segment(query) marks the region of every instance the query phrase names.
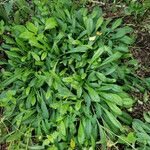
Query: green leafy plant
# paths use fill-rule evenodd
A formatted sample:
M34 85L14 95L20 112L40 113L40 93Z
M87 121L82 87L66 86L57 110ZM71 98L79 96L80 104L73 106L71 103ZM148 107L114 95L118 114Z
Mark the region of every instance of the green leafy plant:
M133 120L133 128L135 131L137 138L137 143L138 147L137 148L138 150L142 150L145 149L143 150L148 150L150 146L150 123L149 125L150 121L150 113L148 112L149 113L144 113L144 117L146 121L145 122L141 122L143 121L137 119Z
M0 106L5 108L1 122L11 127L9 133L3 136L3 140L10 144L8 148L13 149L21 148L32 149L56 149L95 148L98 144L102 145L103 149L114 146L119 136L127 133L128 125L132 124L132 119L129 114L123 111L133 106L134 101L126 92L127 88L123 85L128 75L132 73L133 59L129 52L128 46L134 42L133 38L130 35L132 28L128 26L122 26L122 19L112 20L103 18L102 11L99 7L95 7L90 15L85 7L80 9L74 8L69 9L66 5L62 10L59 6L55 6L51 14L46 13L44 17L36 16L30 21L26 22L26 25L17 25L7 26L4 32L9 31L10 35L3 34L4 43L1 46L0 50L7 55L8 59L3 61L3 69L1 70L0 99ZM126 59L131 60L124 63L121 61Z
M128 5L125 9L125 14L130 15L134 15L136 19L141 18L142 18L143 15L150 9L150 5L149 0L138 1L136 0L126 0L126 4Z
M32 2L28 3L26 0L7 0L9 1L5 0L7 1L3 1L1 2L0 0L0 19L2 19L6 22L9 23L13 23L17 24L24 23L25 21L30 19L30 15L31 17L34 13L33 8L33 4Z

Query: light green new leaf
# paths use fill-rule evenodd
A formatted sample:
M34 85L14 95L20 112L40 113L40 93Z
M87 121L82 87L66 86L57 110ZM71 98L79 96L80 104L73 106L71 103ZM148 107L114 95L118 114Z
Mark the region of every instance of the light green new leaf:
M102 18L104 17L100 17L97 21L96 26L96 32L102 24L104 19Z
M91 59L89 64L91 65L95 60L96 62L96 58L97 59L101 56L104 51L104 49L103 48L99 48L94 54L92 58L93 59Z
M26 91L26 95L29 95L30 91L31 88L29 86L27 87L25 93Z
M59 129L61 133L65 136L66 134L66 129L65 124L62 120L59 126Z
M21 38L25 39L29 39L33 38L34 34L34 33L27 31L23 32L18 36Z
M116 20L112 25L112 30L116 29L117 27L121 25L122 21L122 18L120 18Z
M101 92L100 95L105 99L113 103L117 103L115 104L122 106L123 105L123 101L121 97L120 96L116 94L110 93Z
M15 140L19 140L19 138L21 138L22 133L18 132L16 132L12 134L6 139L7 142L11 142Z
M77 102L76 102L75 106L75 110L78 111L80 111L78 110L82 107L81 106L82 101L81 100Z
M114 113L118 115L122 115L122 112L120 108L114 103L107 101L107 103L110 108Z
M27 29L35 34L37 34L38 30L38 29L33 23L29 22L27 22L26 25Z
M80 123L78 131L78 140L80 144L83 144L85 140L85 135L83 126L80 120Z
M93 19L92 18L88 18L86 21L86 28L89 36L93 31L93 27L94 27L93 23Z
M40 58L35 52L31 52L31 53L33 57L36 61L40 61Z
M71 51L67 52L68 53L74 53L81 52L85 52L89 49L92 49L92 47L88 45L81 45L83 46L78 46L72 49Z
M88 89L89 96L90 96L92 101L96 102L100 102L100 98L97 92L92 88L88 86L86 86L87 91Z
M41 56L41 60L44 60L47 56L47 52L43 52Z
M104 109L104 110L106 114L110 120L117 128L121 129L122 127L121 123L115 118L113 114L108 111L109 110Z
M66 87L64 85L64 87L60 85L59 85L57 89L58 89L59 94L64 97L67 97L74 96L70 90Z
M11 51L5 51L8 56L9 57L20 58L20 56L17 52Z
M56 18L51 17L47 19L46 22L45 26L45 30L49 29L53 29L54 28L58 25L55 19Z
M99 72L96 72L96 76L103 82L106 82L107 80L106 76L103 74Z
M134 101L130 98L123 98L123 104L124 106L129 108L133 105Z
M31 98L31 105L34 106L36 102L36 97L33 95Z

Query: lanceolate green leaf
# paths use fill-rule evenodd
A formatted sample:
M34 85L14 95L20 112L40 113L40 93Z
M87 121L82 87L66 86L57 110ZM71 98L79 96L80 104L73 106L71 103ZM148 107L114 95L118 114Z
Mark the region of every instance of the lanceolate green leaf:
M38 29L33 23L29 22L27 22L26 26L28 30L36 34L37 34L38 30Z
M82 123L81 121L78 129L78 142L81 144L83 144L85 140L85 136L84 129Z
M52 18L48 18L46 21L45 28L45 30L50 29L52 29L56 27L57 26L57 22L56 22L55 18L51 17Z
M101 17L97 20L96 27L96 32L102 24L103 22L103 17Z
M41 109L43 117L43 118L48 119L49 117L49 113L45 102L42 98L41 101Z
M122 126L118 120L114 117L112 113L111 113L105 109L104 110L106 114L110 120L117 128L121 129L122 127Z
M87 91L88 89L89 96L90 96L92 101L96 102L100 102L100 97L98 93L92 88L88 86L86 86Z
M103 63L99 66L103 66L110 63L119 59L122 55L120 52L116 52L116 53L112 55L103 61Z
M117 103L115 104L122 106L123 105L123 101L121 97L119 95L110 93L108 94L109 93L100 92L100 95L105 99L113 103Z
M116 29L117 27L121 25L122 21L122 19L120 18L118 19L114 22L112 26L112 30Z
M33 57L36 61L40 61L40 58L35 52L31 52L31 53Z
M93 59L91 59L89 64L91 65L94 61L100 57L104 51L103 47L101 48L99 48L94 54L92 58Z

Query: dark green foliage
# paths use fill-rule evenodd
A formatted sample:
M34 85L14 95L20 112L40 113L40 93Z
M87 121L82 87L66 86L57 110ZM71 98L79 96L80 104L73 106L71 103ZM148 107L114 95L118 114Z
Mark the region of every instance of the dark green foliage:
M0 23L0 34L4 41L0 48L0 52L4 52L7 57L0 62L2 66L0 77L1 84L0 85L0 107L4 108L2 123L10 128L9 134L5 132L0 142L6 141L9 145L9 149L58 149L62 150L80 148L95 149L99 143L105 149L114 145L118 142L120 138L128 145L134 143L136 139L133 134L128 132L128 126L132 124L132 119L129 114L124 111L132 107L134 100L127 94L127 90L131 89L128 79L132 79L133 68L136 64L129 51L129 46L135 41L131 34L133 30L130 26L123 26L121 18L115 20L109 19L104 19L101 8L95 7L90 14L86 8L79 8L77 3L71 8L73 1L61 1L58 6L54 1L43 0L45 1L33 1L36 14L31 20L26 21L25 25L18 25L20 21L7 25L2 20ZM123 63L124 60L130 60ZM130 138L133 138L130 144ZM128 134L127 138L124 134Z

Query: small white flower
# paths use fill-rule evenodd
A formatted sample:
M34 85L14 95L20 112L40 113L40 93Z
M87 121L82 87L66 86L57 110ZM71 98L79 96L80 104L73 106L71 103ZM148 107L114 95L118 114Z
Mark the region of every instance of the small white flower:
M89 41L94 41L96 38L96 36L92 36L94 37L89 37Z

